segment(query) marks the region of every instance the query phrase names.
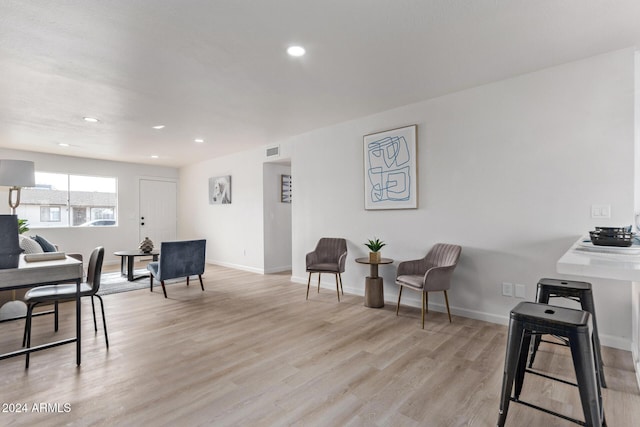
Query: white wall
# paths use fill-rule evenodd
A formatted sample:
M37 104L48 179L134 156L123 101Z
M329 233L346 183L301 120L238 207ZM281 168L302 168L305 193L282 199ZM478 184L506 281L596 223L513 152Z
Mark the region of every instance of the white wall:
M264 273L273 273L291 270L292 258L292 232L291 203L281 203L281 175L291 175L291 166L274 163L264 163L263 180L263 203L264 225Z
M186 238L207 238L207 262L262 273L264 269L263 230L263 194L262 190L263 174L262 160L264 154L263 150L254 150L207 161L180 169L178 224L178 234ZM208 191L209 177L231 175L231 204L221 205L209 205L208 200Z
M367 266L355 264L354 258L367 254L363 242L375 235L387 242L382 255L399 260L421 257L437 241L463 245L461 261L454 274L450 300L452 313L506 324L509 310L521 300L501 296L501 282L526 284L527 299L535 298L535 285L540 277L559 277L554 264L576 239L597 225L626 225L634 220L634 53L630 48L471 89L307 133L280 143L282 148L290 151L295 188L292 210L293 236L292 257L292 280L306 284L304 254L313 249L319 237L346 237L350 254L343 279L345 291L363 295ZM183 218L178 222L192 233L205 233L209 240L209 261L261 271L264 267L263 245L262 172L263 152L258 150L202 163L181 169L181 194ZM411 124L418 124L419 209L394 211L365 211L363 205L363 162L362 135ZM631 332L629 283L593 279L601 338L604 344L628 349ZM234 180L234 202L228 207L206 205L207 177L231 173ZM395 267L385 265L379 269L385 281L385 300L390 303L396 301ZM606 221L590 219L591 204L611 204L612 218ZM406 291L402 301L419 307L418 295ZM430 297L432 308L442 309L442 297L438 295ZM326 287L335 286L328 276Z
M120 162L116 162L4 149L0 149L0 158L27 160L34 160L36 171L74 174L117 177L118 183L118 227L31 228L27 235L39 234L59 246L64 252L81 252L86 258L97 245L105 246L105 263L117 263L120 259L112 255L114 251L137 248L139 243L138 232L139 227L138 214L138 180L142 177L151 177L178 180L178 169L174 168ZM11 213L6 200L8 191L5 187L0 189L0 213Z

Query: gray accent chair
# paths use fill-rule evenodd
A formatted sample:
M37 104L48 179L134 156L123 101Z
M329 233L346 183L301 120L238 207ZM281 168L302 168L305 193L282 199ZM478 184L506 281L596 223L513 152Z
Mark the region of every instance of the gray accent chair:
M159 261L148 263L147 268L150 272L150 291L153 291L153 284L154 278L160 281L165 299L167 296L165 285L165 281L171 279L186 277L186 284L189 285L189 277L193 275L197 275L199 279L202 291L204 291L202 277L205 267L205 257L206 239L197 240L161 242Z
M58 303L62 301L68 301L76 298L76 283L66 283L64 284L51 285L36 287L31 289L24 295L24 301L27 305L27 311L23 343L28 348L30 344L33 310L38 304L54 302L55 306L55 331L58 331ZM80 294L81 297L91 297L94 325L94 329L97 333L97 326L94 300L94 296L98 298L100 302L106 346L109 349L109 345L103 299L97 293L100 287L101 272L104 258L104 247L97 247L92 252L89 261L86 281L81 283ZM76 255L73 257L82 260L80 255ZM28 356L27 354L27 367L28 365Z
M424 319L428 304L428 292L443 290L449 319L451 323L451 316L449 306L447 291L450 287L451 277L459 259L461 251L460 246L450 244L438 243L432 248L424 258L416 260L401 262L398 266L396 280L396 284L400 287L396 315L398 315L403 286L417 291L422 292L422 329L424 329Z
M306 298L308 300L311 276L312 273L318 273L318 294L320 289L320 281L322 273L327 273L334 274L336 278L336 286L339 303L340 299L340 290L343 295L341 273L345 271L345 265L347 253L347 249L346 240L342 238L321 238L317 244L315 250L306 255L306 270L309 274Z

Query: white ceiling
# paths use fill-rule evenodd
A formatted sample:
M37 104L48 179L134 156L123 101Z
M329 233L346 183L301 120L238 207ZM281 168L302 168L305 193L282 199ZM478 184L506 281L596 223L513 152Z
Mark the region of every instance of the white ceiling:
M251 148L273 144L300 133L448 93L605 52L640 44L640 0L143 0L1 0L0 5L0 147L95 158L179 166ZM285 51L290 44L302 44L308 51L303 58L290 58ZM94 116L102 120L95 125L82 121L83 116ZM159 123L167 126L161 132L150 128ZM192 141L199 137L206 139L202 145ZM66 149L57 145L63 142L72 145Z

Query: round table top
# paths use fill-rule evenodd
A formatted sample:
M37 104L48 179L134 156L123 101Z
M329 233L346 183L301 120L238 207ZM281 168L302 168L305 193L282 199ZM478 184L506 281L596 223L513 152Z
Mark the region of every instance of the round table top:
M154 255L158 255L160 254L159 250L154 249L150 252L143 252L137 249L135 250L128 250L118 251L114 252L114 255L119 256L141 256Z
M377 262L371 262L369 258L370 257L364 257L360 258L357 258L354 260L358 263L367 264L390 264L394 262L394 260L389 258L382 258Z

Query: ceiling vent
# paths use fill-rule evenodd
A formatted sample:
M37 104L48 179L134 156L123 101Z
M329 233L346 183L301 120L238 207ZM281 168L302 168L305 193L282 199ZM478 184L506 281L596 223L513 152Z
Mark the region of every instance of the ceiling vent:
M279 157L280 155L280 147L278 146L273 146L275 147L270 147L266 148L266 157L269 158Z

